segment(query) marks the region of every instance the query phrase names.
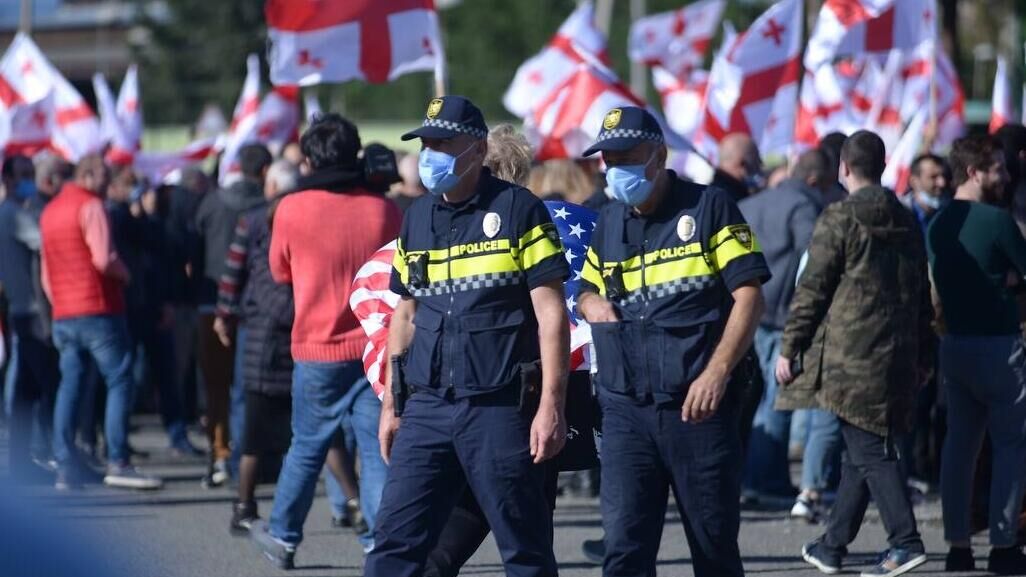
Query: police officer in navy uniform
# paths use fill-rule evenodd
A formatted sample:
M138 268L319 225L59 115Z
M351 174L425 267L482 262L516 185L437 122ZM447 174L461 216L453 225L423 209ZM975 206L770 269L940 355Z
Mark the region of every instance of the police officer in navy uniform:
M543 468L536 465L556 455L565 443L564 402L570 338L562 285L569 273L557 231L544 205L528 190L494 177L482 164L487 152L487 129L480 110L466 98L451 96L431 100L422 126L402 138L421 138L420 177L430 194L416 200L405 215L393 265L391 289L402 297L390 321L389 354L405 353L401 371L389 370L379 429L382 454L391 463L380 506L374 548L366 560L366 577L417 577L463 487L473 492L495 536L508 576L552 577L558 574L552 548L551 516L543 488Z
M669 488L674 493L698 577L730 577L744 575L738 547L741 452L737 420L738 408L737 387L728 387L731 373L748 349L763 308L760 284L769 278L768 267L749 228L732 199L724 190L681 181L673 171L664 169L667 153L659 123L643 108L625 107L608 111L596 142L584 155L601 151L607 168L607 188L614 200L601 211L584 267L577 307L591 324L597 365L596 384L603 417L601 503L605 536L604 577L654 576Z

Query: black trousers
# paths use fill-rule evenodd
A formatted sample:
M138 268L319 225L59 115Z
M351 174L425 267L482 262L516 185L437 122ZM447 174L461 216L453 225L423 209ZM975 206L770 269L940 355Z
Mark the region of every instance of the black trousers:
M862 524L871 497L876 504L891 548L903 548L921 554L924 549L906 488L906 481L893 438L880 436L841 420L841 430L845 445L842 461L841 480L822 545L827 553L842 556L847 553L847 545L854 541Z
M48 456L56 390L60 377L58 366L58 354L50 339L42 318L38 314L11 316L11 325L16 361L9 370L15 370L14 393L10 428L9 457L11 474L17 477L32 470L31 466L33 431L39 436L44 445L42 457Z
M462 568L469 560L485 540L490 532L490 527L471 489L467 486L450 515L435 547L429 555L425 565L423 577L457 577ZM550 510L554 510L556 502L559 469L550 462L539 466L546 467L545 476L545 494L550 506Z

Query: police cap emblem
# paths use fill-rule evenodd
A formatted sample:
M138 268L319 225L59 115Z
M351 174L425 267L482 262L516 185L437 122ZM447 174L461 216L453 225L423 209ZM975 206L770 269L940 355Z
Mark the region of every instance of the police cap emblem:
M490 239L495 237L498 233L501 227L501 218L496 212L489 212L484 217L482 225L484 234Z
M621 118L622 112L620 108L616 108L611 110L607 113L603 122L603 127L607 130L611 130L616 127L619 123Z
M691 215L683 215L679 220L677 226L677 233L680 239L684 242L688 242L695 236L696 230L696 221Z
M443 104L443 100L436 98L431 101L428 106L426 113L426 117L429 119L434 119L441 111Z

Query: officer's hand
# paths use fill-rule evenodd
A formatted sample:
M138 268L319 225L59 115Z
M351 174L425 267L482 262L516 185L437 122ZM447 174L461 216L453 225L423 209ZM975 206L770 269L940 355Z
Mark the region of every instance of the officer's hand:
M687 422L700 422L714 415L724 395L728 375L718 375L707 370L702 372L696 380L691 383L682 408L682 421Z
M556 456L562 449L566 442L566 425L562 413L550 404L543 402L539 408L532 423L530 435L530 452L533 458L533 462L537 464Z
M578 305L578 310L584 317L586 321L590 323L613 322L619 322L615 309L611 303L598 295L589 293Z
M795 380L791 370L791 360L782 356L778 356L775 369L775 375L778 382L783 385L786 385Z
M383 405L380 415L378 436L380 448L380 452L385 463L390 465L390 456L392 445L399 427L400 419L394 415L394 410L391 406L385 407Z

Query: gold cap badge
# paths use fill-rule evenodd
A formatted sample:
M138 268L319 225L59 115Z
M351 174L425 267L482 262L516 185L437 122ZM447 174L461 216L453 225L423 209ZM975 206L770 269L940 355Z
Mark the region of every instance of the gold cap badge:
M433 99L429 104L427 109L426 116L429 119L434 119L440 112L442 108L443 104L443 99Z
M603 122L603 126L606 130L610 130L614 128L619 124L621 117L622 111L618 108L609 111L605 117Z

